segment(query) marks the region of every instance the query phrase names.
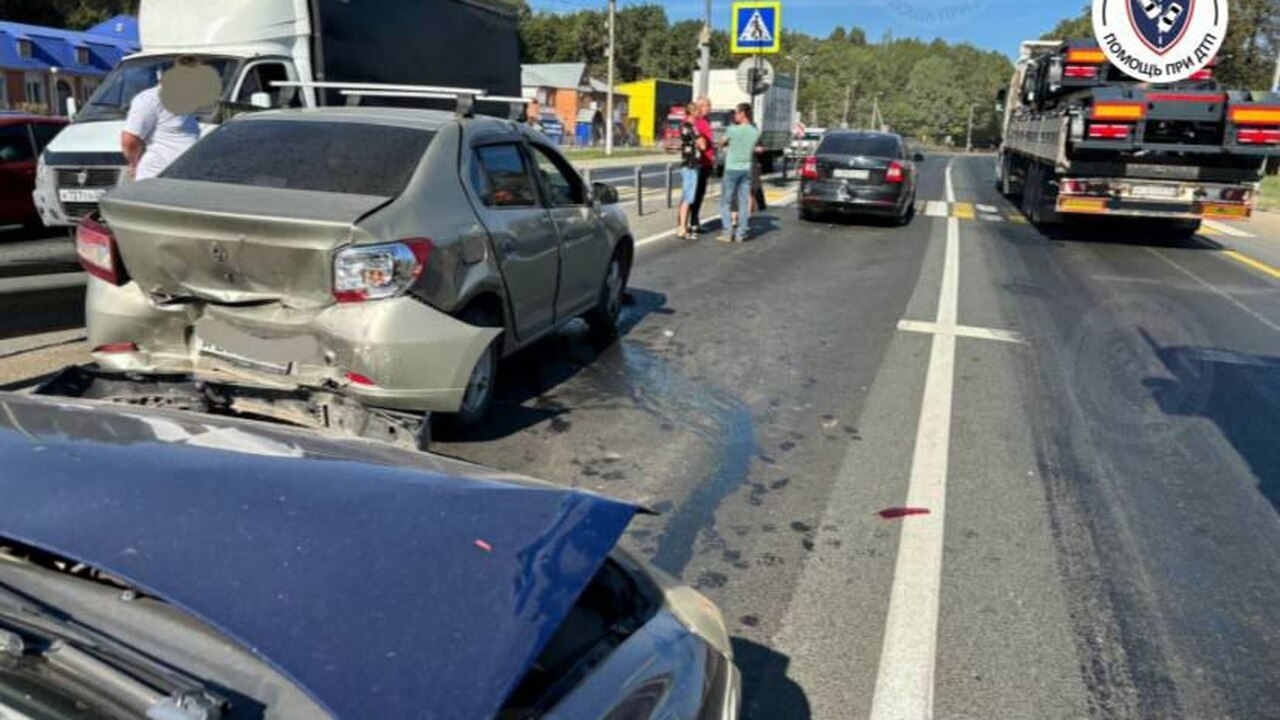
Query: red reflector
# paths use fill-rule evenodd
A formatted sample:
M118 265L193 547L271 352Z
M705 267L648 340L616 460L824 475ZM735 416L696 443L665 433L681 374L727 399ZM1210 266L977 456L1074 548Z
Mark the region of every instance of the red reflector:
M1280 128L1240 128L1237 132L1237 139L1239 144L1276 144L1280 143Z
M1091 123L1088 127L1088 137L1095 139L1127 139L1133 126L1125 124L1109 124Z
M1213 103L1224 102L1226 99L1226 95L1222 93L1167 93L1153 92L1146 95L1147 100L1154 102L1160 102L1164 101L1175 102L1196 102Z
M347 372L345 375L346 379L353 384L365 386L375 386L375 383L369 378L360 374L352 372Z
M817 166L817 158L813 156L809 156L804 159L801 167L800 174L801 178L806 179L818 179Z
M93 353L121 353L136 352L139 346L132 342L120 342L101 345L93 349Z
M890 183L901 183L904 179L904 173L903 168L898 162L891 162L886 172L885 180Z
M1092 65L1067 65L1064 70L1064 75L1067 78L1080 79L1090 79L1098 77L1099 67Z

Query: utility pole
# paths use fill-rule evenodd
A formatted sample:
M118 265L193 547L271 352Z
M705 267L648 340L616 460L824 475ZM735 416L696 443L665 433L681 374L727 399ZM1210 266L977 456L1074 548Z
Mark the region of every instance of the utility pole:
M972 136L975 104L971 103L969 107L966 137L966 152L972 152Z
M817 113L816 100L811 100L810 117L810 125L814 126L818 126Z
M847 87L846 96L844 103L844 109L842 117L842 127L847 129L849 126L849 115L853 89L853 84L849 84Z
M789 55L788 59L792 60L795 64L794 80L791 113L791 120L793 124L801 121L798 102L800 91L800 82L802 66L808 59L807 57Z
M879 98L877 94L873 100L873 106L867 130L878 131L880 127L880 120L881 122L878 100Z
M1280 88L1280 50L1277 51L1277 56L1271 89L1273 92Z
M616 0L608 0L608 31L609 35L608 58L606 112L605 155L612 155L613 150L614 120L615 45Z
M704 25L700 37L700 71L698 81L698 97L709 97L709 77L711 57L710 52L710 47L712 32L711 20L712 0L705 0Z

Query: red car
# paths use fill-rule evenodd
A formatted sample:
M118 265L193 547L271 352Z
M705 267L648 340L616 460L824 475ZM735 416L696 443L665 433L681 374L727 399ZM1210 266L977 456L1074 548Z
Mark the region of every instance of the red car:
M35 182L37 159L41 151L67 123L67 119L28 114L0 112L0 226L21 225L31 228L39 228L41 223L32 198Z

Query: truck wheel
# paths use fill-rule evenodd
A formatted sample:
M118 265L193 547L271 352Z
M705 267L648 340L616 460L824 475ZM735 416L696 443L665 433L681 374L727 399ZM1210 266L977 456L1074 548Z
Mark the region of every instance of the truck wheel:
M1015 188L1012 178L1012 163L1008 154L1002 154L1000 161L999 176L997 184L1001 194L1007 197L1013 197Z
M1021 197L1021 205L1022 213L1030 223L1034 224L1038 222L1038 214L1035 209L1038 202L1037 191L1039 186L1037 181L1038 175L1038 163L1032 163L1026 168Z

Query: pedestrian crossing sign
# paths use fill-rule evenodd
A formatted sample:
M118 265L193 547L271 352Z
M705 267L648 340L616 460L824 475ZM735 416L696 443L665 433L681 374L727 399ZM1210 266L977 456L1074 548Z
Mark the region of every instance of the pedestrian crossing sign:
M753 0L732 3L731 52L735 54L775 54L781 52L781 3L775 0Z

